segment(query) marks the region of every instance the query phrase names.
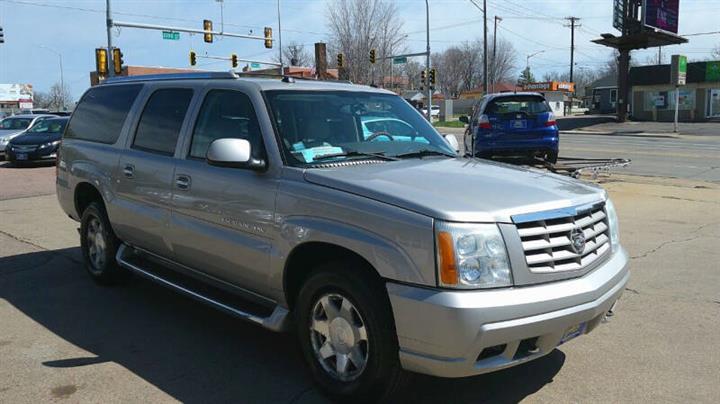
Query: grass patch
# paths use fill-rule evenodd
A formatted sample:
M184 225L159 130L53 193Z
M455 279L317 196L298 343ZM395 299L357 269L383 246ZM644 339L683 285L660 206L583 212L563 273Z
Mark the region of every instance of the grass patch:
M439 122L435 122L432 124L436 127L459 128L464 128L466 125L462 122L458 121L437 121Z

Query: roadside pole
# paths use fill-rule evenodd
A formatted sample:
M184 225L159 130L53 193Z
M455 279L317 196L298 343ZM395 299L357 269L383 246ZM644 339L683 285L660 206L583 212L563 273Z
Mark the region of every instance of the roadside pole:
M107 71L108 77L114 76L113 59L112 31L113 24L111 10L111 0L106 0L106 18L107 40L107 57L108 67Z
M427 52L426 60L426 64L427 74L429 74L431 67L431 59L430 36L430 21L429 4L429 0L425 0L426 4L426 29L427 39L426 54ZM432 122L431 114L432 106L432 90L428 79L428 83L423 83L427 88L427 103L426 107L427 113L427 121Z
M679 94L679 86L675 85L675 101L674 122L674 132L677 133L679 132L679 103L680 99Z

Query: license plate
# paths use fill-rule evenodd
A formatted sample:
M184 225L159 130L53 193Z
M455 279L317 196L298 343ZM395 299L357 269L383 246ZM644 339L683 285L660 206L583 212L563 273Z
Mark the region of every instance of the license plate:
M527 127L527 121L525 120L515 120L511 121L511 127L515 129L523 129Z
M28 157L27 154L23 153L17 153L16 155L16 159L19 160L27 160Z
M566 331L560 342L561 345L566 342L583 334L585 330L587 323L584 322L577 325L573 326L566 330Z

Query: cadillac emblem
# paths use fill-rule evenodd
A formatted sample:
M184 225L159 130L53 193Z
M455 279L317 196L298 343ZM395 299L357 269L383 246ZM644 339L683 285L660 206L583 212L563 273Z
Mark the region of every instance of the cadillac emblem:
M572 250L577 254L580 255L584 252L586 244L586 239L582 230L577 228L572 230L570 234L571 246Z

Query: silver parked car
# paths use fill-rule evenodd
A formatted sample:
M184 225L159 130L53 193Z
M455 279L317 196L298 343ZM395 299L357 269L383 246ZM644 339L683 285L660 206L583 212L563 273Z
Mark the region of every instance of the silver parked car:
M244 319L276 331L295 330L312 376L327 395L338 400L368 402L397 395L409 371L444 377L462 377L496 371L544 356L561 344L596 329L611 311L628 281L628 255L620 245L616 212L606 192L598 186L553 174L458 156L448 142L409 104L389 91L343 83L267 78L242 78L233 74L207 73L114 79L85 92L68 125L59 151L57 193L63 211L80 223L81 245L87 271L99 284L115 283L128 273L138 274Z
M17 115L3 119L0 123L0 156L4 156L9 142L14 138L22 134L34 125L48 119L57 118L55 115L41 114L25 114L21 115Z

